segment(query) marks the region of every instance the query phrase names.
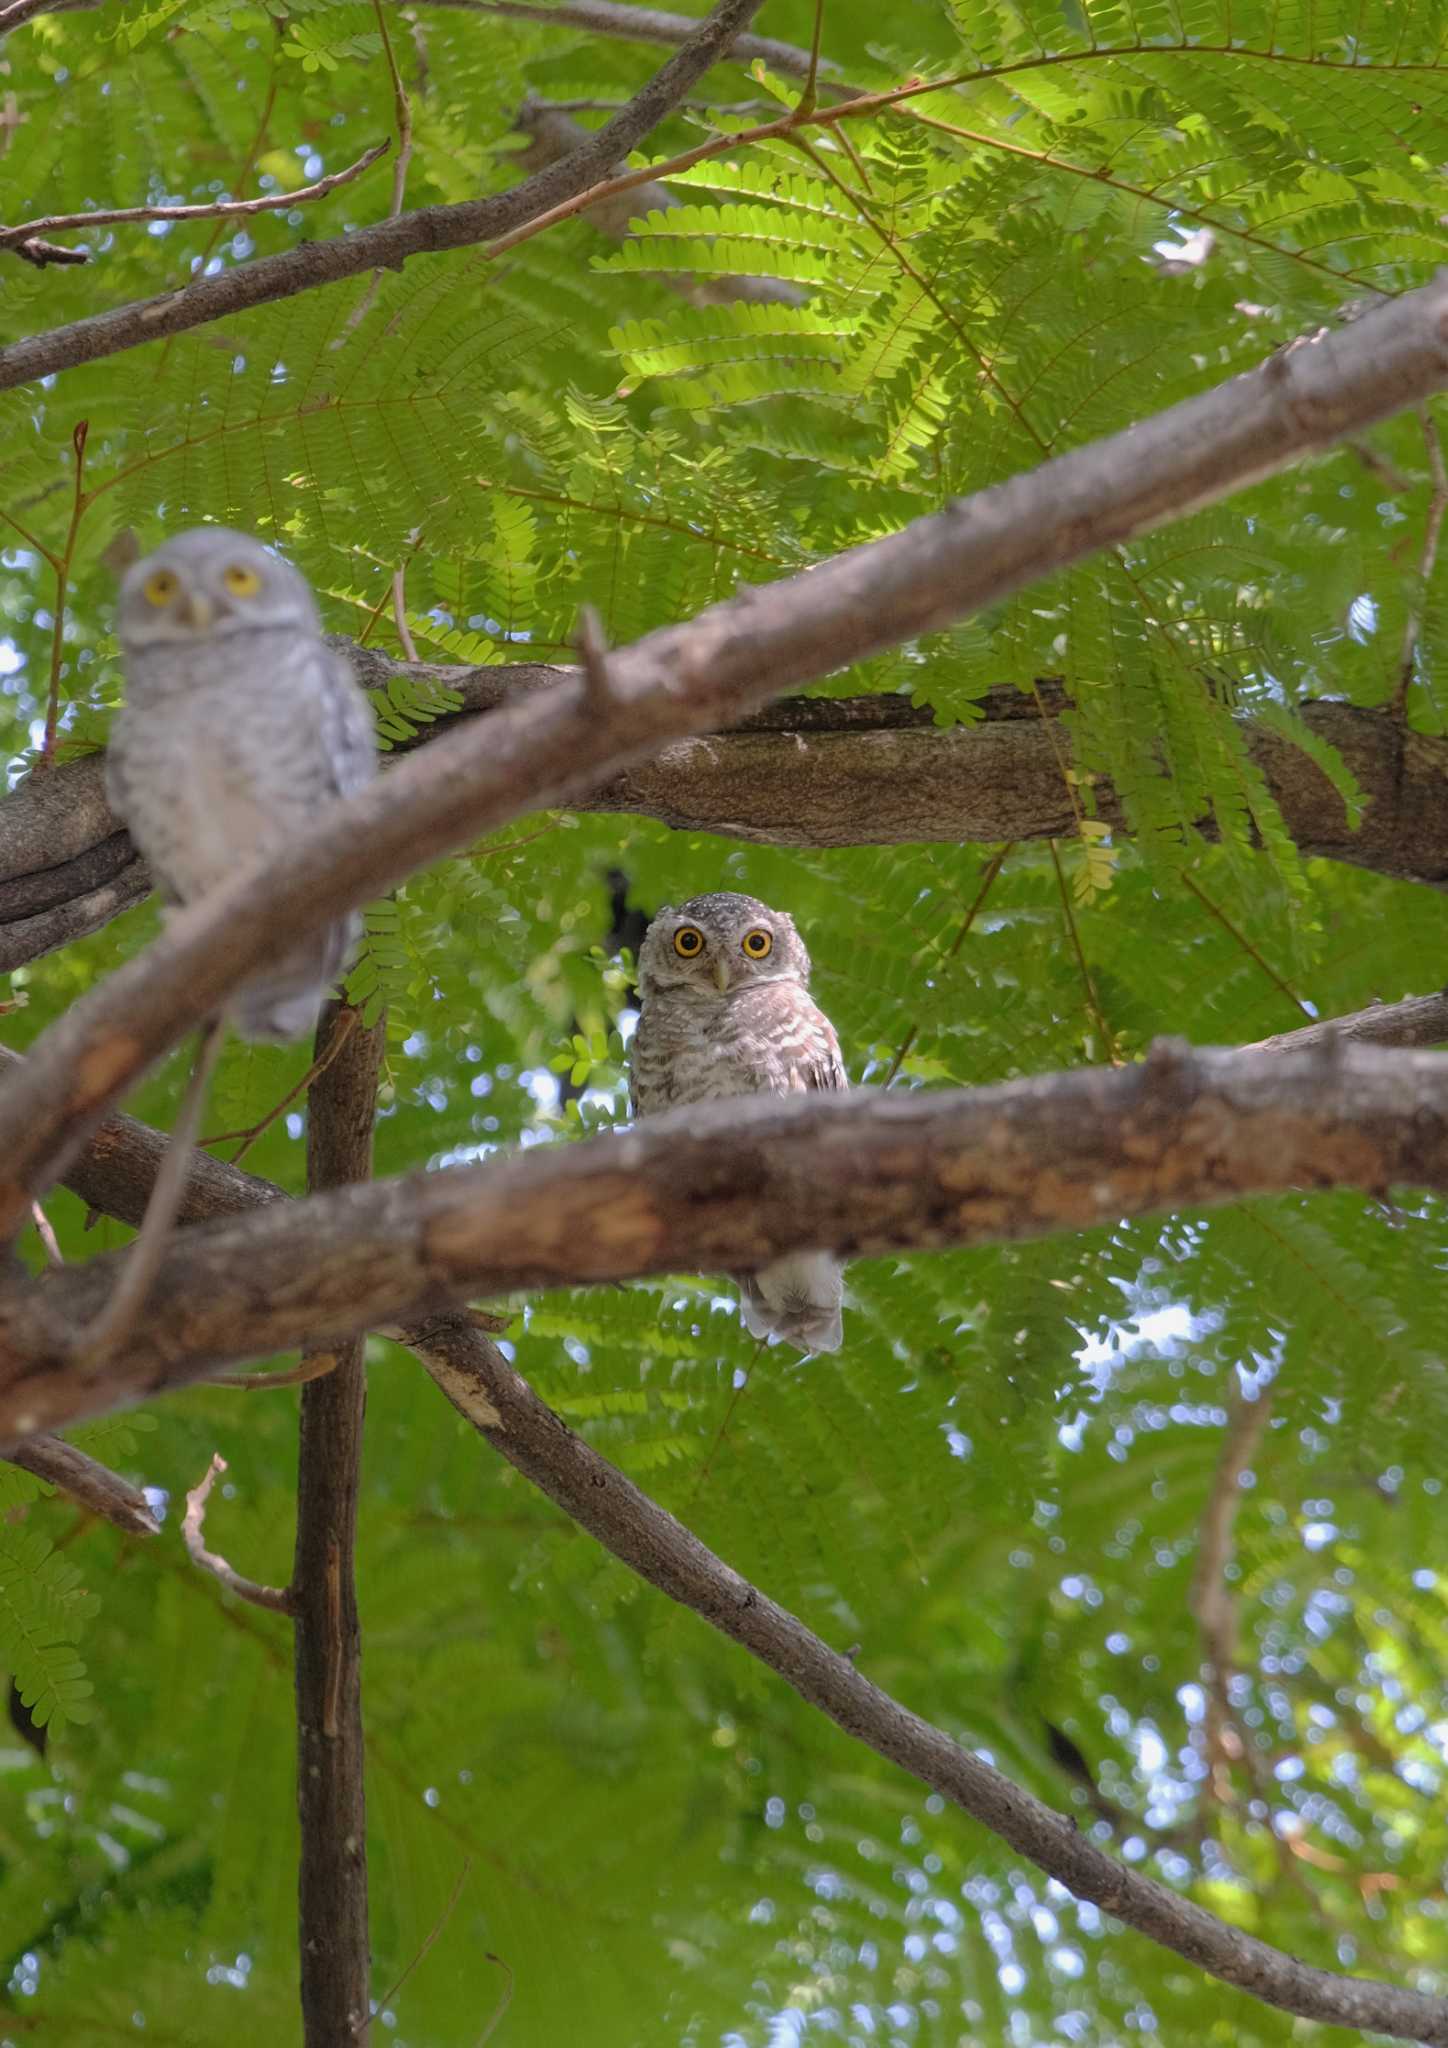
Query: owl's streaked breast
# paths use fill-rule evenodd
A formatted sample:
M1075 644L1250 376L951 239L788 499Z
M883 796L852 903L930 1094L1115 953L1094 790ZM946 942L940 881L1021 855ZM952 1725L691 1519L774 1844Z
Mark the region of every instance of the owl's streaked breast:
M631 1050L631 1071L638 1112L645 1115L684 1104L765 1093L789 1092L806 1084L799 1070L810 1045L830 1029L804 989L790 980L746 986L724 1001L701 1001L663 989L645 1000Z

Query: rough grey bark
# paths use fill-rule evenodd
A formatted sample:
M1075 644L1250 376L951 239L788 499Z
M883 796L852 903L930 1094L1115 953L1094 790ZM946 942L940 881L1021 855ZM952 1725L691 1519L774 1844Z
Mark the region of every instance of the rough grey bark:
M36 1044L22 1074L0 1088L0 1238L14 1233L42 1189L126 1087L279 948L376 896L422 866L526 810L568 802L676 740L729 723L787 690L963 617L1058 568L1246 484L1448 383L1448 277L1108 439L1072 452L786 580L742 588L729 600L608 656L606 702L586 680L567 683L446 735L354 797L331 806L283 857L245 873L177 917L157 943L80 999Z
M785 846L998 843L1073 835L1076 815L1061 771L1073 763L1070 727L1056 722L1067 701L1049 682L1031 696L1007 685L986 693L978 723L939 729L929 711L896 694L844 699L788 698L726 732L671 741L648 760L575 799L574 810L645 815L681 830ZM1439 886L1448 878L1448 808L1440 799L1448 773L1448 738L1407 731L1389 712L1327 702L1303 707L1304 724L1343 753L1367 799L1362 824L1352 831L1341 800L1310 758L1276 730L1241 721L1247 744L1301 852ZM89 756L27 780L0 802L0 971L10 971L96 928L146 894L150 879L100 796L104 757ZM407 751L426 745L469 718L525 699L578 671L540 665L471 669L396 662L374 650L338 640L372 688L396 674L446 682L469 708L419 730ZM1099 815L1117 830L1128 829L1115 788L1099 779L1092 788Z
M872 1684L853 1657L841 1656L738 1574L570 1430L541 1400L482 1332L453 1315L407 1334L445 1395L499 1453L630 1569L743 1647L848 1733L925 1782L1073 1891L1215 1976L1285 2010L1322 2021L1432 2043L1448 2043L1448 2007L1408 1990L1310 1968L1116 1862L1085 1840L1076 1826ZM125 1221L140 1217L165 1138L128 1118L112 1118L71 1170L70 1183L88 1200L106 1191ZM239 1213L255 1202L284 1201L279 1189L210 1161L215 1173L189 1187L205 1213ZM1417 1030L1423 1014L1411 1002L1370 1012L1382 1030L1395 1010L1405 1009L1405 1029Z
M69 1333L87 1323L113 1282L116 1253L0 1291L0 1445L100 1413L235 1362L306 1343L337 1344L380 1324L424 1316L469 1297L604 1282L667 1271L748 1272L789 1250L824 1247L847 1257L1021 1239L1265 1193L1346 1187L1377 1193L1398 1183L1448 1193L1448 1055L1337 1044L1276 1052L1193 1050L1181 1041L1159 1041L1142 1065L1077 1070L968 1091L857 1091L845 1097L766 1098L686 1108L584 1143L535 1147L481 1164L417 1174L177 1233L157 1276L154 1314L105 1360L76 1364Z

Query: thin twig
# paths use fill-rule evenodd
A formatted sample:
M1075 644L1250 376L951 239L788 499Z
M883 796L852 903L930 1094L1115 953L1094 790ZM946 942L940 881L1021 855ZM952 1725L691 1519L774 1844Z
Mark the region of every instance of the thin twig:
M396 60L381 0L372 0L373 10L379 29L382 49L392 84L396 128L397 154L394 162L391 194L387 219L399 218L403 209L407 175L413 151L413 133L410 100ZM374 271L362 296L346 320L340 334L329 346L338 348L370 311L380 291L383 273L380 268Z
M1199 885L1190 871L1184 870L1181 877L1183 884L1209 914L1260 969L1264 975L1310 1022L1316 1020L1313 1009L1272 965L1250 939Z
M395 629L402 652L408 660L417 662L418 655L406 617L405 586L405 567L399 566L392 578L391 588Z
M216 1577L227 1589L249 1603L274 1611L289 1613L293 1610L290 1590L267 1586L251 1580L236 1572L224 1558L206 1547L203 1536L206 1505L216 1478L228 1469L226 1460L217 1452L212 1458L203 1480L186 1494L186 1510L182 1525L182 1537L193 1562Z
M593 605L585 604L580 609L574 641L580 655L585 688L595 709L606 714L613 693L608 666L607 644L599 614Z
M824 6L824 0L815 0L812 34L807 73L798 107L807 112L813 110L816 100Z
M79 1368L92 1363L123 1343L140 1314L165 1254L179 1208L205 1105L208 1084L226 1037L227 1017L225 1010L203 1027L188 1082L160 1171L158 1172L139 1232L112 1293L104 1307L78 1337L74 1361Z
M39 237L118 224L241 218L284 209L322 197L358 177L392 147L390 138L366 151L353 165L292 191L258 196L254 198L172 206L158 205L116 209L99 209L75 214L40 217L14 226L0 226L0 248L24 256ZM78 251L51 252L44 261L87 262L88 254ZM27 260L39 261L32 246Z
M56 1235L42 1204L38 1200L31 1203L32 1218L46 1255L48 1263L53 1267L62 1267L65 1263Z
M1445 462L1439 429L1427 402L1417 408L1433 486L1418 565L1415 598L1405 621L1398 679L1388 709L1400 721L1405 717L1408 694L1418 666L1419 646L1428 588L1436 563L1444 518L1448 508L1448 467Z
M414 140L410 99L396 60L381 0L372 0L393 89L397 152L394 162L389 217L396 218L402 213L408 172L413 152Z
M278 1372L207 1376L206 1384L246 1391L267 1391L301 1385L332 1372L338 1363L334 1352L312 1352L296 1366Z
M681 45L696 31L698 20L642 6L614 4L614 0L566 0L560 5L530 4L530 0L423 0L423 5L533 22L546 26L580 28L590 33L650 44ZM759 60L783 76L807 77L810 70L810 52L774 39L744 33L735 38L721 60L745 65ZM833 69L827 60L822 68Z
M33 1474L131 1535L154 1536L161 1527L143 1491L84 1452L52 1435L35 1435L6 1453L9 1461Z
M348 1024L339 1035L334 1032L322 1057L313 1060L307 1069L277 1103L253 1126L201 1138L198 1142L203 1148L242 1140L229 1163L235 1166L259 1139L339 1054L352 1025Z
M48 695L43 741L38 766L49 769L53 764L57 736L69 577L81 520L88 502L84 490L85 452L89 429L89 420L80 420L72 430L73 471L71 512L61 556L52 559L56 580L56 593L53 611Z
M700 1468L689 1497L691 1506L705 1483L714 1459L723 1443L736 1408L748 1385L753 1372L766 1346L767 1338L760 1337L738 1383L734 1388L719 1428Z
M997 849L986 866L978 890L944 959L943 967L953 963L985 902L1007 858L1013 849L1014 842L1008 842ZM917 1039L920 1027L918 1018L909 1027L893 1059L883 1084L887 1089L895 1081L905 1060Z
M379 2013L389 2007L436 1942L453 1914L472 1867L472 1856L465 1855L444 1906L416 1951L399 1976L383 1995L372 2002ZM365 2042L370 2034L373 2015L370 2011L358 2031L359 2042Z
M1088 1009L1101 1038L1105 1057L1114 1065L1120 1065L1115 1039L1104 1013L1070 902L1070 895L1060 858L1058 841L1053 837L1047 842L1057 882L1065 925L1081 979Z
M492 1951L484 1951L484 1958L504 1971L506 1981L504 1989L496 2007L474 2045L474 2048L485 2048L505 2015L511 2003L515 1986L514 1972L503 1958Z

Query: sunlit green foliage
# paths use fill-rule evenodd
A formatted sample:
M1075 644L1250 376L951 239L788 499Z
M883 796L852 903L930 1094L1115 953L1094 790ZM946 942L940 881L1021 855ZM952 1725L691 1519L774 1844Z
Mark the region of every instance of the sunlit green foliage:
M812 562L1226 379L1279 345L1426 278L1440 259L1448 90L1441 0L824 1L823 47L839 78L868 91L931 82L897 108L736 149L681 172L623 245L569 221L493 262L467 251L299 297L0 398L0 731L17 776L40 740L54 660L64 746L97 745L119 694L105 547L220 518L277 539L316 582L329 627L396 650L392 577L425 660L566 659L584 602L616 643ZM572 1425L879 1681L1168 1882L1299 1956L1443 1988L1445 1556L1441 1205L1283 1198L1055 1243L860 1264L838 1360L761 1359L721 1441L732 1381L752 1360L725 1289L694 1276L513 1304L517 1361ZM629 961L609 955L611 868L641 910L720 884L748 887L799 918L854 1079L965 1084L1138 1054L1157 1032L1232 1044L1443 981L1448 907L1428 890L1297 855L1234 723L1234 706L1299 740L1355 809L1356 784L1296 716L1310 696L1388 702L1418 618L1411 719L1441 732L1445 579L1422 553L1437 447L1416 416L822 686L835 695L896 687L961 720L993 683L1065 679L1078 765L1057 847L987 848L780 852L609 817L525 818L374 906L353 993L390 1006L380 1174L621 1118ZM722 2043L1327 2042L1080 1908L606 1557L477 1441L404 1354L374 1344L360 1552L378 2040L470 2048L511 1992L499 2042ZM250 1576L280 1582L289 1568L296 1397L201 1388L80 1439L170 1499L164 1536L134 1543L0 1466L0 1660L50 1744L0 1743L0 2041L242 2043L296 2039L290 1648L281 1618L236 1605L183 1559L180 1499L223 1450L210 1536ZM383 21L412 104L411 207L513 183L510 117L523 98L625 98L660 61L648 47L442 7L150 0L39 19L8 39L0 131L5 218L297 190L394 130ZM97 229L89 266L35 270L0 252L0 340L67 321L385 214L388 163L318 201L242 221ZM1237 1526L1238 1719L1252 1756L1209 1785L1191 1574L1238 1371L1273 1379L1274 1409ZM153 905L14 977L5 1036L20 1047L155 929ZM648 145L658 165L717 129L776 119L799 83L727 66ZM302 1052L232 1047L211 1105L230 1154L300 1078ZM303 1125L295 1106L258 1135L246 1164L298 1189ZM63 1192L45 1205L68 1259L123 1241ZM667 284L747 277L791 286L777 303L683 301ZM399 689L376 708L391 742L448 711L446 695ZM1135 836L1109 843L1093 818L1093 776L1121 791ZM757 27L807 46L806 0L770 0ZM169 1123L181 1059L149 1078L132 1108Z

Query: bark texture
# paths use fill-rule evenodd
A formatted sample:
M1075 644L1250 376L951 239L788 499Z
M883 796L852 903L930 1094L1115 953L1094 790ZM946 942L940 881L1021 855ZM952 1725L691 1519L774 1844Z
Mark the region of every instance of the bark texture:
M791 1249L827 1248L848 1256L1019 1239L1272 1192L1349 1187L1379 1193L1398 1183L1448 1193L1448 1056L1332 1042L1302 1051L1194 1051L1182 1041L1158 1041L1143 1065L1070 1071L973 1091L859 1092L840 1098L763 1099L690 1107L584 1143L537 1147L498 1159L345 1190L179 1233L159 1272L150 1320L96 1365L75 1364L69 1342L110 1290L117 1253L0 1292L0 1445L100 1413L232 1363L305 1343L338 1344L371 1327L424 1316L471 1296L606 1282L662 1271L747 1272Z
M306 1382L301 1392L296 1541L289 1602L294 1624L299 1829L299 1941L303 2032L306 2048L340 2048L355 2041L369 2013L370 1970L360 1635L354 1561L365 1400L364 1336L340 1346L331 1372ZM370 1179L379 1070L385 1046L385 1024L380 1018L369 1030L357 1020L339 1054L313 1081L308 1098L308 1187L314 1192ZM327 1003L317 1029L317 1057L347 1012L344 1004Z
M646 815L681 830L786 846L997 843L1073 835L1076 821L1062 769L1073 765L1070 724L1043 721L1036 698L1005 685L986 694L978 723L939 729L928 711L897 695L844 699L788 698L729 731L667 743L653 758L580 795L574 810ZM1385 711L1319 702L1303 708L1304 723L1344 755L1368 800L1360 829L1350 829L1343 803L1310 758L1277 731L1243 720L1247 744L1301 852L1439 886L1448 878L1448 738L1412 733ZM0 971L9 971L92 931L145 895L150 878L103 799L103 757L93 755L26 782L0 803ZM462 694L469 709L418 731L413 747L435 740L466 718L523 700L578 672L535 664L474 670L400 662L342 640L364 682L379 688L393 674L441 680ZM1120 801L1109 781L1093 786L1100 816L1118 830L1127 829ZM1051 721L1068 706L1058 687L1043 683L1039 696Z
M730 1567L570 1430L540 1399L481 1331L454 1315L404 1333L447 1398L499 1453L614 1555L652 1585L736 1642L849 1733L933 1788L1068 1888L1214 1976L1290 2013L1425 2043L1448 2043L1448 2006L1413 1991L1311 1968L1119 1864L1084 1839L1076 1826L874 1685L851 1657L841 1656ZM68 1180L88 1198L104 1187L122 1206L112 1212L133 1221L142 1213L164 1137L125 1118L113 1118L76 1163ZM216 1170L204 1183L194 1177L187 1192L204 1213L233 1213L286 1198L268 1184L211 1161ZM1363 1013L1385 1037L1395 1010L1405 1011L1405 1030L1423 1029L1425 997ZM1338 1019L1339 1043L1358 1019ZM94 1181L90 1157L103 1150Z

